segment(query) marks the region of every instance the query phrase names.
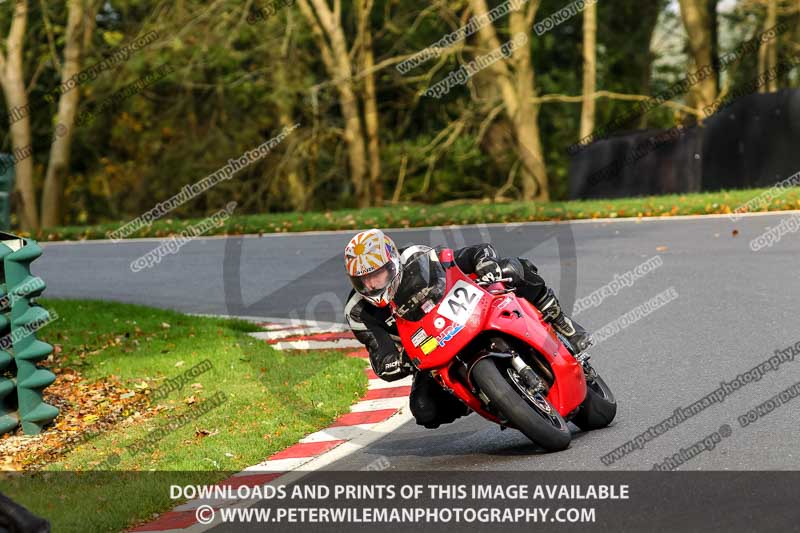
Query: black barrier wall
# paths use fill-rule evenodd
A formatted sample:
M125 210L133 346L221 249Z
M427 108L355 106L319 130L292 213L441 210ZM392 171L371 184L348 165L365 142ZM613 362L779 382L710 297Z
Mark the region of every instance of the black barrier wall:
M747 95L724 103L699 126L661 130L646 130L623 133L591 144L571 156L569 175L570 199L607 198L759 187L770 186L800 170L800 90L782 90L776 93Z

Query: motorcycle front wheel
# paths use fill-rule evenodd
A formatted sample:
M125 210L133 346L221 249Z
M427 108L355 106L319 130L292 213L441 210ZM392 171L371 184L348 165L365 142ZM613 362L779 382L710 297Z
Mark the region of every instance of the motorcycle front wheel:
M519 386L510 381L512 372L505 367L501 369L498 365L503 366L503 360L498 360L492 357L487 357L477 362L471 373L472 379L498 411L507 418L510 423L535 443L549 452L565 450L569 445L572 437L566 422L551 404L540 393L534 394L520 390Z

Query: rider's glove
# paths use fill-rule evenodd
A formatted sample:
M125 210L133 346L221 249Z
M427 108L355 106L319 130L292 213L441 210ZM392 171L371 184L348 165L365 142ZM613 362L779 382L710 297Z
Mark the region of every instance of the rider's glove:
M477 276L477 281L480 283L491 283L496 281L502 279L502 269L496 260L491 258L484 258L476 265L475 272Z
M392 354L386 355L383 359L380 371L377 373L380 378L386 381L394 381L407 376L413 372L414 368L404 350Z

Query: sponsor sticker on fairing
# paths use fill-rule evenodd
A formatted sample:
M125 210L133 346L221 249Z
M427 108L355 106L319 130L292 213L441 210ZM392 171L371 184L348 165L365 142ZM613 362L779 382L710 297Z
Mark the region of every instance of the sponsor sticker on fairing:
M439 345L437 341L434 337L429 337L421 344L420 349L426 356L436 349Z
M448 341L452 339L456 335L463 329L464 325L457 325L453 324L455 325L451 325L439 335L436 339L439 345L440 346L444 347Z
M428 336L428 335L422 327L415 332L411 338L412 343L414 347L418 347Z
M511 296L507 297L503 300L497 305L497 309L502 309L506 307L512 300Z

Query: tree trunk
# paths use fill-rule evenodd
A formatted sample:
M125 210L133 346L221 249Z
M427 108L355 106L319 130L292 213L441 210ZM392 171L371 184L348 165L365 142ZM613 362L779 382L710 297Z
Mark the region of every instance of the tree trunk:
M718 91L721 83L720 77L719 62L719 17L717 12L717 8L719 0L707 0L706 9L709 16L709 23L711 47L711 63L713 67L716 86Z
M759 76L764 75L777 67L777 38L770 39L760 44L758 54L758 70ZM777 0L767 0L767 13L764 24L764 30L774 27L777 23ZM773 74L772 79L769 80L766 85L762 84L759 88L759 93L772 92L777 92L777 76Z
M593 95L596 90L596 44L597 22L597 5L593 3L586 7L583 13L583 93L579 139L589 137L594 129L595 115L595 99Z
M601 42L607 52L601 64L596 64L598 78L604 78L604 88L610 91L646 95L652 94L651 83L652 65L655 59L662 55L661 42L654 41L653 36L661 14L669 0L621 0L614 3L613 9L606 9L606 3L600 2L596 17L597 23L597 33L596 48ZM595 121L607 122L618 114L626 113L631 104L613 101L605 105L597 104ZM639 129L647 129L650 115L645 113L624 124L624 128Z
M360 0L359 7L362 28L361 32L362 36L362 70L368 72L364 78L364 90L363 94L364 106L364 121L367 137L367 144L369 159L370 186L373 204L382 205L384 198L384 190L381 178L381 170L379 136L379 121L374 73L370 72L374 66L374 57L372 47L372 34L369 19L373 4L372 0Z
M288 194L291 206L293 210L302 212L308 210L308 190L303 180L298 173L296 168L291 168L287 174L287 178Z
M344 136L348 151L350 175L359 208L370 206L369 184L365 182L367 174L366 142L361 125L358 102L353 85L350 61L341 24L340 0L334 0L334 8L332 12L325 0L310 0L314 7L313 11L308 0L298 0L299 7L308 21L320 47L323 60L329 75L339 94L340 105L345 123Z
M522 195L524 200L549 201L548 180L538 124L538 116L540 105L532 102L535 92L535 74L531 59L531 44L527 42L514 51L512 57L516 78L516 88L519 103L516 115L513 120L516 130L518 146L522 163ZM529 29L526 20L526 12L521 9L509 13L509 28L512 39L524 32L527 36ZM538 2L531 2L529 8L536 9Z
M365 150L365 142L359 118L359 112L355 94L349 84L339 86L340 103L345 121L345 138L348 148L351 178L359 207L366 207L370 205L368 185L365 181L367 166Z
M56 131L51 146L50 155L44 185L42 200L42 227L51 227L59 225L62 221L63 211L63 184L69 169L70 150L74 123L79 100L80 90L76 87L59 96ZM83 36L82 29L89 29L84 27L84 0L68 0L68 16L64 54L64 61L61 76L62 84L80 71Z
M300 172L301 160L296 157L290 157L286 165L288 167L287 174L286 190L279 191L280 195L288 197L289 204L294 211L303 212L309 208L310 190L304 177ZM294 99L291 92L278 99L279 120L283 127L290 128L296 120L291 119L294 114ZM293 81L287 68L280 68L275 71L276 82L282 87L291 87ZM283 47L282 52L282 61L287 65L291 60L287 47Z
M706 68L714 68L712 36L715 32L711 30L711 18L708 11L709 5L706 0L679 0L682 19L687 33L694 71ZM702 116L702 110L713 103L717 95L717 75L716 70L713 75L707 77L694 85L691 91L691 99L698 112L698 116Z
M514 66L513 75L504 61L497 61L488 68L494 75L505 105L505 110L513 126L522 167L520 171L522 183L522 198L527 201L535 200L542 201L549 201L549 194L547 176L538 124L539 105L532 102L535 91L535 75L531 60L530 42L515 49L510 60ZM528 35L532 21L539 4L539 0L532 0L528 5L527 12L523 10L512 11L509 15L509 32L512 39L521 33ZM498 49L501 45L493 25L486 25L479 30L478 37L486 51ZM486 16L488 10L485 0L471 0L470 4L476 17Z
M23 57L22 53L26 28L28 9L27 0L17 0L14 10L14 16L6 43L6 57L0 49L0 80L8 109L21 109L29 106L24 79ZM22 204L18 210L22 230L34 232L38 229L38 212L33 177L33 168L30 121L28 114L10 124L11 137L15 163L15 186Z
M91 46L91 42L95 27L96 27L96 16L99 5L98 0L88 0L87 5L84 11L84 17L82 37L81 52L84 57L87 56Z
M637 34L638 40L647 51L647 52L637 56L637 63L641 65L639 77L640 83L637 93L645 95L652 94L652 67L653 63L657 57L657 53L653 52L653 38L660 14L665 5L664 0L652 1L639 6L639 11L641 19L640 34ZM647 129L649 114L642 113L638 123L638 129Z

